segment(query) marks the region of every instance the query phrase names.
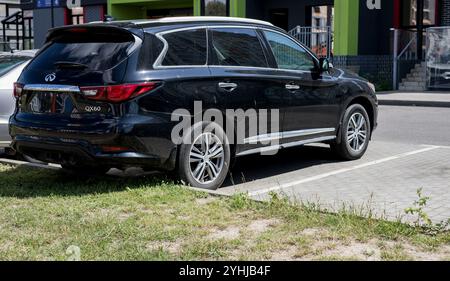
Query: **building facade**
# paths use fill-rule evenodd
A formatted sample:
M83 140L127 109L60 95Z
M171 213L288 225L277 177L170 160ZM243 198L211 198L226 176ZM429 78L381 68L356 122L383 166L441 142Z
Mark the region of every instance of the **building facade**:
M18 9L26 11L23 15L32 20L30 40L35 40L30 45L35 48L42 46L48 29L57 26L103 20L106 13L118 20L137 19L152 19L171 16L226 16L254 18L268 21L290 32L320 56L328 56L336 66L350 69L374 81L382 88L393 87L393 77L403 78L417 62L426 60L426 31L433 27L450 26L450 0L81 0L81 7L73 8L68 7L67 0L0 0L0 19L6 17ZM397 65L399 69L394 69L394 61L399 54L403 54L405 58ZM14 32L10 30L8 39L14 38ZM397 33L391 30L398 29ZM23 32L30 35L29 31Z

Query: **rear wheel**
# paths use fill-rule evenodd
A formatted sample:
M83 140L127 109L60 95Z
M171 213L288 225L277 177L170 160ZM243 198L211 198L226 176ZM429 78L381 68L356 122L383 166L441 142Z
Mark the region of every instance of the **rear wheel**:
M360 158L366 153L371 135L371 124L367 112L363 106L359 104L353 104L345 112L340 134L340 139L330 145L332 150L340 157L346 160L355 160Z
M230 164L230 147L224 132L221 127L213 123L208 124L203 124L201 132L195 135L193 130L192 142L185 142L180 146L180 150L178 162L178 173L182 181L186 184L195 187L206 189L214 190L220 187L224 181L228 173ZM206 126L209 129L205 130Z

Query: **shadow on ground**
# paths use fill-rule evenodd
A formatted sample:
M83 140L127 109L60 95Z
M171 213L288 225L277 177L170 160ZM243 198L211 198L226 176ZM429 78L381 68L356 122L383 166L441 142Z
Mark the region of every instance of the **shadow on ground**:
M269 156L255 155L238 158L229 175L223 187L230 186L274 176L321 164L339 162L337 158L330 150L328 146L304 146L280 150L276 155Z
M77 196L101 193L118 192L131 189L142 188L149 188L165 184L169 186L175 186L177 182L173 176L159 173L145 173L134 170L126 173L112 170L108 175L102 176L69 173L61 170L50 170L20 166L0 170L0 197L15 197L19 198L49 196ZM282 150L276 155L269 156L255 155L238 158L223 186L225 187L278 175L309 167L339 161L326 146L306 146Z

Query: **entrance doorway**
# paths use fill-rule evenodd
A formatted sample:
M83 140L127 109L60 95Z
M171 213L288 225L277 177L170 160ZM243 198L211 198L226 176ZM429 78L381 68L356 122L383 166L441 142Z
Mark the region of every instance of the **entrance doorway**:
M288 9L282 8L284 9L273 9L269 10L269 21L276 26L281 28L285 30L288 30L289 24L288 15Z

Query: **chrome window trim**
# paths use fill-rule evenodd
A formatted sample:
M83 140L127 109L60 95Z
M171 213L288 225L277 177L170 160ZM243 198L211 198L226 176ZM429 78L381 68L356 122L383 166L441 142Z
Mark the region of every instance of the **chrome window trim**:
M78 86L65 85L51 84L28 84L24 86L23 90L30 91L37 91L56 92L80 92L80 90Z
M296 137L307 136L326 133L333 133L337 130L334 128L319 128L317 129L310 129L291 131L282 132L267 134L259 135L251 137L244 139L244 144L249 144L267 141L270 141L283 139Z
M271 146L252 149L246 150L241 152L236 155L237 157L243 156L261 153L274 151L286 148L304 145L306 144L315 143L336 139L336 136L325 136L323 137L313 138L311 139L294 142L283 144L279 144Z
M168 45L167 41L163 37L163 35L171 33L179 32L189 30L202 29L206 29L207 34L206 35L207 45L209 42L209 34L208 30L216 28L239 28L259 30L265 30L277 33L286 37L293 41L297 44L309 54L310 54L318 65L318 60L316 56L306 48L297 40L289 35L281 32L274 29L262 27L249 26L241 25L215 25L211 26L207 25L202 25L200 26L196 26L173 29L156 33L155 36L162 41L164 45L163 49L155 61L153 65L153 69L171 69L194 68L206 67L215 68L243 68L261 70L266 70L284 72L289 72L297 74L309 74L313 72L306 70L298 70L278 68L266 67L238 66L230 66L210 65L208 64L209 56L209 46L207 46L207 59L205 65L191 65L169 66L165 66L161 65L161 61L162 62L168 50Z

